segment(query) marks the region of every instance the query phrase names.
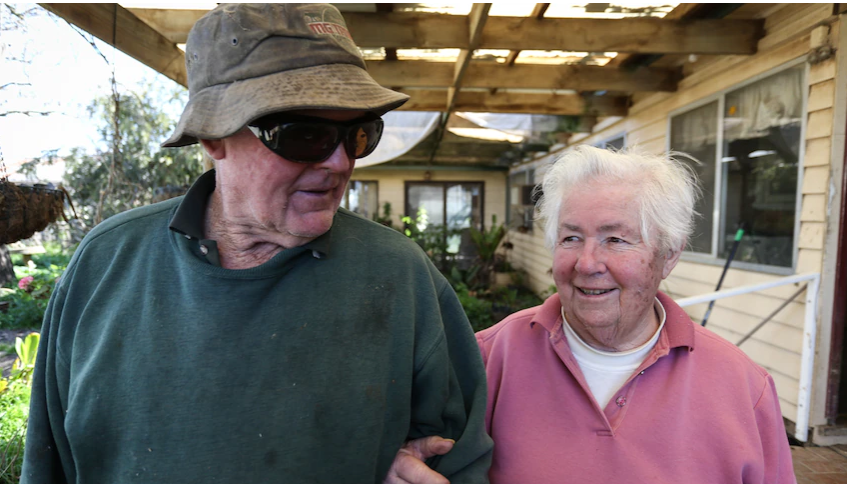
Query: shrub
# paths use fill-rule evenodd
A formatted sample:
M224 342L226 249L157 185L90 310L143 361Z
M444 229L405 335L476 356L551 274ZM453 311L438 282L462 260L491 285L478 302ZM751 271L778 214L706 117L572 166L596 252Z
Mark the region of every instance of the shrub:
M29 407L31 388L31 378L40 337L39 333L30 333L25 339L17 338L16 351L18 356L11 374L10 378L0 378L0 442L0 484L9 484L18 483L20 479Z
M64 271L74 250L65 251L60 246L53 244L45 245L46 253L33 255L31 261L24 265L22 258L18 255L13 255L12 259L15 264L15 274L19 281L13 288L0 289L0 301L8 304L7 308L0 312L0 329L36 329L40 327L47 304L56 282Z
M488 301L478 298L464 284L460 284L455 290L461 304L474 332L476 332L491 326L494 322L492 312L492 303Z
M469 290L466 284L461 282L453 285L474 332L480 331L489 327L515 312L541 304L543 300L529 290L522 286L498 287L492 289L475 291Z

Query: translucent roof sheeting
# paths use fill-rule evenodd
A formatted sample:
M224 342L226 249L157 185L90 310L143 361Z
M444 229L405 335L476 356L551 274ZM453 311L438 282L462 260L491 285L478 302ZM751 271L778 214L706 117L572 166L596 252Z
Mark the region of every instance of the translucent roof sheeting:
M385 128L380 142L374 152L368 156L356 161L357 168L375 165L389 161L405 154L432 133L438 125L442 113L436 112L393 111L384 115Z

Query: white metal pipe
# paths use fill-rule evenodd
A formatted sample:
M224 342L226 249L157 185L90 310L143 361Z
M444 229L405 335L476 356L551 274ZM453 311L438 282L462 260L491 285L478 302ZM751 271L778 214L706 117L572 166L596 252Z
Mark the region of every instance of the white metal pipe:
M747 293L760 291L783 285L815 280L820 278L819 273L805 273L786 277L763 283L733 288L691 297L682 298L674 301L680 306L684 307L743 294Z
M806 292L804 329L798 397L797 416L795 424L795 438L803 442L807 441L808 435L811 395L811 389L814 363L816 336L816 323L817 297L820 280L819 274L815 274L814 278L810 281Z
M794 437L803 442L807 441L808 435L811 395L811 388L813 372L816 339L817 295L820 282L820 273L805 273L786 277L764 283L733 288L692 297L683 298L675 301L679 306L684 307L743 294L760 291L784 285L809 281L806 290L803 343L802 344L801 365L798 389L797 412Z

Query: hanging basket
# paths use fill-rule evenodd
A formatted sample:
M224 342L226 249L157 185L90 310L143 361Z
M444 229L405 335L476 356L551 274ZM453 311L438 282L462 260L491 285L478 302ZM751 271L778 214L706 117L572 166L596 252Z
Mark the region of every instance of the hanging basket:
M60 217L68 221L64 213L64 201L67 197L70 204L70 198L63 189L54 189L41 185L28 186L15 184L7 181L0 180L0 244L8 244L31 237L32 235L45 229L47 225L55 221Z

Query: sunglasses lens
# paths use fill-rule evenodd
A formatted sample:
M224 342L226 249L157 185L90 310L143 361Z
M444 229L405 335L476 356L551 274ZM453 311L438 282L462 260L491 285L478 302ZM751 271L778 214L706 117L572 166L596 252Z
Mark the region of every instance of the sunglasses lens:
M372 153L381 138L383 123L381 119L377 119L348 125L328 122L279 122L257 123L254 133L268 148L278 155L288 160L303 163L316 163L324 161L331 156L344 135L346 152L351 159L360 158Z
M320 162L329 157L338 145L339 136L338 127L330 125L305 123L294 123L284 127L280 132L278 143L280 155L292 161L303 162Z
M383 123L381 119L377 119L352 126L349 130L346 145L348 156L356 159L365 157L372 153L378 144L380 140L383 128Z

